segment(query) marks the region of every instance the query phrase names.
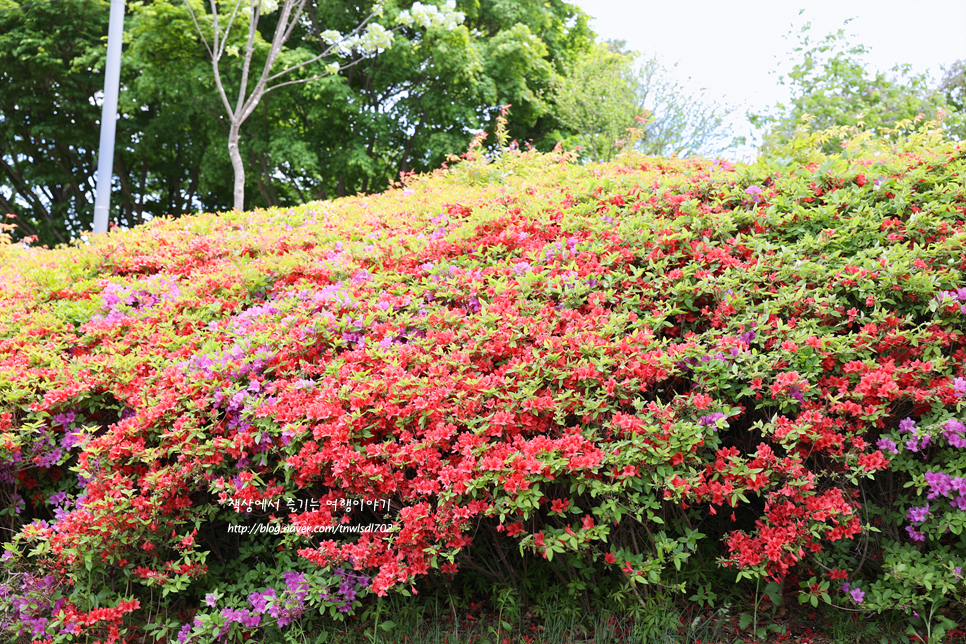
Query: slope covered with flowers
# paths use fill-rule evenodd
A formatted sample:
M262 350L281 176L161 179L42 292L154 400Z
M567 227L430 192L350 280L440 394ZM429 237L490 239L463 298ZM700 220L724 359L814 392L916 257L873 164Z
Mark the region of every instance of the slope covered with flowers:
M223 641L354 609L366 595L411 587L429 572L457 573L475 539L494 540L507 553L530 552L562 565L572 579L623 578L637 593L681 591L713 599L710 580L762 577L813 600L865 610L928 610L963 601L966 509L964 176L966 147L926 137L883 152L857 140L839 158L736 166L717 160L668 160L628 155L607 166L578 166L565 155L508 152L492 164L477 160L384 194L296 208L160 220L67 249L0 246L0 485L7 542L0 582L0 618L6 631L27 641ZM337 527L370 524L379 529L360 533Z

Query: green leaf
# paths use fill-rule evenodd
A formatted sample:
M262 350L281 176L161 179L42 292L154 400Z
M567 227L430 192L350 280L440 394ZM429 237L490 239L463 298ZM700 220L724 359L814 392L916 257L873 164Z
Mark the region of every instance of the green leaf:
M753 623L753 615L749 613L742 613L739 618L739 629L744 630L748 629Z

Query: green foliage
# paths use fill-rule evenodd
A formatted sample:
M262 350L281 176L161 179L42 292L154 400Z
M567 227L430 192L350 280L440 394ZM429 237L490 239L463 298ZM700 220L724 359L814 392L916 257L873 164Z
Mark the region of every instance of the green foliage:
M552 78L593 40L585 13L561 0L531 4L498 0L461 0L456 7L467 15L466 23L450 30L403 29L391 47L376 58L308 84L283 87L266 96L248 122L240 150L246 173L246 192L253 207L291 206L313 200L382 190L399 180L400 173L423 172L441 167L448 155L464 150L476 131L493 129L496 105L514 104L510 136L549 151L558 140L559 123L546 100ZM108 4L105 0L62 0L56 3L29 3L0 17L0 211L18 215L17 238L37 235L39 243L53 245L75 239L91 225L99 114L95 99L103 89L103 39L107 32ZM228 209L232 204L232 169L225 151L226 127L208 61L183 0L145 0L127 5L112 221L125 229L157 216ZM348 30L366 16L374 2L312 2L279 61L279 68L310 60L325 47L320 35L328 29ZM254 62L257 66L278 17L271 13L260 20ZM413 2L386 2L384 17L388 25ZM294 78L307 78L320 70L320 63L295 71ZM234 46L244 49L244 26L233 31ZM225 55L226 74L240 65L240 57ZM228 73L228 89L238 90Z
M627 130L635 124L635 117L644 115L643 109L639 106L632 77L632 59L601 44L596 44L591 50L575 61L557 81L554 96L555 109L562 123L576 134L565 141L569 147L577 145L583 148L581 157L594 161L610 161L620 149L619 140L627 136Z
M959 112L966 111L966 59L960 59L952 64L946 69L942 80L940 84L939 89L949 106ZM964 135L960 131L960 138Z
M65 243L90 228L101 108L96 100L102 90L109 3L101 0L63 0L56 3L28 3L16 10L0 12L0 81L5 89L0 95L0 211L17 215L18 238L36 235L40 244ZM181 13L162 2L131 3L126 21L126 45L123 57L112 196L112 223L130 228L153 217L194 211L200 204L218 208L230 194L223 181L224 167L218 165L210 137L220 127L204 98L206 91L186 50L192 43L190 25ZM159 68L155 63L169 56L178 63Z
M369 63L357 65L330 82L293 89L293 97L280 104L278 121L291 139L304 142L305 158L302 164L280 164L290 183L306 187L305 196L326 197L379 191L395 183L403 173L424 172L441 167L449 155L464 151L476 132L484 130L493 135L498 105L513 105L507 134L515 140L532 142L538 149L550 150L558 140L554 133L561 128L545 98L555 73L593 39L582 11L560 0L539 3L498 0L460 0L455 7L465 14L465 22L454 29L418 33L405 29L397 35L392 46ZM319 9L318 22L345 28L347 17ZM409 3L386 4L386 22L392 22L394 13ZM326 118L331 125L317 126Z
M565 142L568 147L581 146L583 158L589 161L610 161L623 147L631 147L647 155L666 156L715 155L735 143L725 139L731 134L724 122L731 110L716 103L708 103L702 92L695 95L689 94L678 84L667 77L667 71L655 57L637 63L638 54L624 50L623 41L595 45L572 63L554 82L554 112L565 127L573 133Z
M966 114L946 97L956 100L956 67L951 68L946 93L932 89L926 73L913 73L910 65L898 65L888 72L876 71L870 74L862 57L869 50L862 44L850 44L843 28L816 41L811 37L811 23L807 23L799 30L791 58L795 61L791 70L779 77L779 83L789 87L791 96L789 105L779 104L768 112L748 115L752 124L764 132L765 138L761 153L771 155L776 148L801 138L796 132L803 122L817 132L843 126L871 130L879 136L903 123L897 133L910 134L923 115L932 118L943 107L958 109L946 117L946 129L953 138L966 135ZM841 139L825 141L822 148L827 154L835 151Z

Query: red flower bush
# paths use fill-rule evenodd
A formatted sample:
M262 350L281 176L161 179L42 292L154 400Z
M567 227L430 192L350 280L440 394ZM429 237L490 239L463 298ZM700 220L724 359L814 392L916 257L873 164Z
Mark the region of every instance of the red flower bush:
M295 209L165 219L69 248L0 247L0 489L17 530L3 564L54 576L64 605L50 605L46 633L56 641L85 637L198 641L288 623L312 609L346 612L359 605L356 593L408 587L432 570L455 573L480 527L541 557L599 561L601 576L620 564L631 582L673 588L697 584L689 563L698 549L741 573L788 581L844 570L867 579L865 605L887 607L884 559L866 556L913 543L899 528L928 472L942 472L916 549L945 548L950 562L966 553L942 533L943 520L957 536L964 525L962 431L966 347L963 173L966 157L962 144L932 143L915 148L785 167L632 157L603 167L577 166L561 154L508 153L495 165L467 163L439 176L411 180L407 190ZM284 580L259 569L258 558L272 556L286 572ZM177 621L181 630L147 629L148 614ZM883 236L883 221L900 221L902 234ZM24 614L3 625L14 632L36 616ZM110 588L131 588L123 604ZM357 524L378 526L368 531L340 532ZM71 583L90 575L98 589Z

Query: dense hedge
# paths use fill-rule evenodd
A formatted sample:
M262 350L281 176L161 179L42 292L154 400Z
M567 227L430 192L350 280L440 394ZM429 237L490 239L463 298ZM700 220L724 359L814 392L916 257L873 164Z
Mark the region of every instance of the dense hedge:
M579 166L565 155L506 152L495 162L474 159L381 195L277 210L160 220L68 248L0 247L0 491L9 538L0 585L0 618L6 631L26 640L222 641L352 611L367 594L409 588L426 574L456 574L475 538L508 553L531 551L562 567L576 592L608 574L624 578L636 595L683 590L697 601L714 601L716 579L761 578L809 600L869 611L906 610L940 630L950 622L940 608L964 609L966 494L964 229L966 148L927 134L892 148L858 137L839 156L800 163L792 157L737 167L723 161L626 157L607 166ZM390 524L389 531L296 533L282 529ZM238 534L271 523L279 532Z

